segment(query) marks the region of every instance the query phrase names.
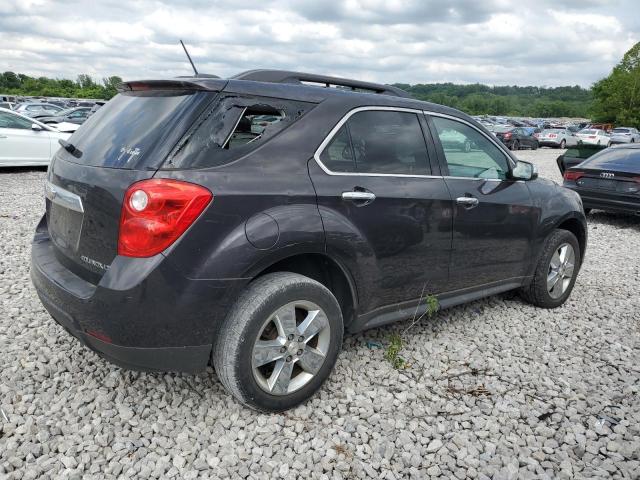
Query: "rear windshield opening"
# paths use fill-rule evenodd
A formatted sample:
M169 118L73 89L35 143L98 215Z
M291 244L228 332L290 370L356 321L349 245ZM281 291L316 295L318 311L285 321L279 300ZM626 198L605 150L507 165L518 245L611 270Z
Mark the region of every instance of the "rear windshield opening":
M239 147L250 143L260 138L269 127L283 120L285 116L285 113L267 105L255 105L246 108L240 117L236 126L222 147L228 150Z

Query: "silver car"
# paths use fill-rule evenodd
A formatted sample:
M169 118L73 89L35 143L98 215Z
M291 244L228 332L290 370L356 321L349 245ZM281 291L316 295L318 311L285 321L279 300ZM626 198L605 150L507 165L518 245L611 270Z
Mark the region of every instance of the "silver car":
M640 132L636 128L626 127L616 127L611 132L610 143L612 144L633 143L640 142Z
M579 141L578 137L572 132L565 127L553 127L555 128L545 129L538 135L539 146L546 146L556 148L564 148L578 145Z
M38 113L49 113L53 116L64 109L56 105L51 104L47 103L34 103L22 103L15 107L14 110L24 115L31 116Z

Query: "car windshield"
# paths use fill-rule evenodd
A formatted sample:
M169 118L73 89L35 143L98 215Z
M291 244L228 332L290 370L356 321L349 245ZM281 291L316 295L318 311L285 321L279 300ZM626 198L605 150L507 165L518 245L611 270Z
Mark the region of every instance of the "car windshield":
M595 135L599 132L596 130L583 130L579 133L586 135Z
M510 132L510 131L514 130L514 127L510 127L500 126L494 129L495 132L500 133Z
M623 128L617 128L613 129L612 133L629 133L629 129Z
M633 173L640 173L640 150L632 148L608 148L598 153L582 164L586 168L605 170L616 170L625 171Z
M63 110L60 111L55 114L58 115L63 116L71 113L77 108L73 107L75 108L70 108Z

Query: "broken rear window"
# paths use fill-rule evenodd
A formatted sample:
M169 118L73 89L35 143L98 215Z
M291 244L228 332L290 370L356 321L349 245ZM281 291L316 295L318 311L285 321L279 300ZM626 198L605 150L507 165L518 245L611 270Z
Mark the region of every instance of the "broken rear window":
M315 105L313 104L269 98L234 96L224 96L212 107L204 113L176 147L165 165L166 168L202 168L219 166L230 162L247 154L293 123Z

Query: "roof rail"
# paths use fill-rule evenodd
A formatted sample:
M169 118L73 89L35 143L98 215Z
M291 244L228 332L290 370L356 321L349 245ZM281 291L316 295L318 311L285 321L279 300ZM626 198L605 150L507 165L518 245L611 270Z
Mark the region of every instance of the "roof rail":
M329 76L298 72L279 70L258 69L243 72L230 78L238 80L247 80L272 83L286 83L301 84L306 82L319 84L328 88L332 86L343 87L348 88L355 91L362 90L375 93L403 97L410 97L410 95L402 89L388 85L374 83Z

